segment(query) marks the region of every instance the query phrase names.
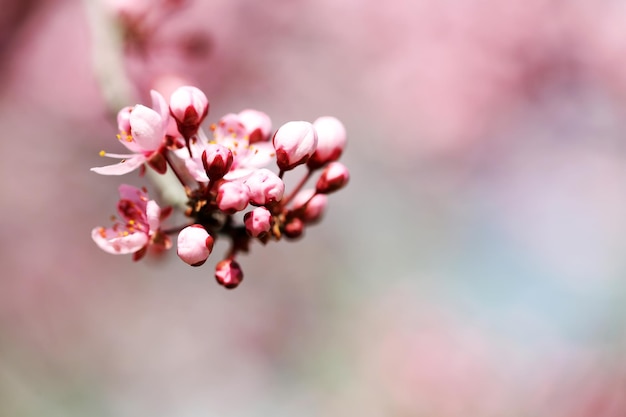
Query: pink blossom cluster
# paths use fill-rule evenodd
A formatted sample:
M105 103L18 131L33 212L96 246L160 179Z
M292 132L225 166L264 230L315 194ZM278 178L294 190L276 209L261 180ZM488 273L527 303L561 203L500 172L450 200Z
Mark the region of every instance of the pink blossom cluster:
M327 207L327 195L344 187L350 178L347 168L338 161L346 144L346 132L342 123L332 116L320 117L312 123L304 121L289 121L272 133L272 122L266 113L250 109L225 115L206 132L201 126L209 111L209 101L202 91L192 86L183 86L173 92L168 103L160 93L151 90L152 106L137 105L120 110L117 117L119 133L116 138L132 153L126 154L113 154L102 151L101 156L122 159L116 164L91 168L94 172L105 175L122 175L138 169L143 173L148 167L161 175L171 169L187 196L185 216L190 220L185 224L167 229L161 224L173 209L161 209L155 200L151 200L146 190L122 184L119 189L118 215L112 228L97 227L92 230L92 238L101 249L113 254L132 254L135 261L141 259L148 249L166 250L172 247L170 236L176 234L177 252L180 259L192 266L202 266L212 252L215 240L220 236L230 239L230 248L224 259L217 263L215 274L217 281L226 288L236 288L243 279L242 268L236 260L237 254L248 251L252 239L265 244L271 240L294 239L302 236L306 227L319 221ZM283 176L298 166L306 167L303 175L291 191L287 192ZM314 187L306 188L306 183L318 173ZM268 168L275 164L277 173Z

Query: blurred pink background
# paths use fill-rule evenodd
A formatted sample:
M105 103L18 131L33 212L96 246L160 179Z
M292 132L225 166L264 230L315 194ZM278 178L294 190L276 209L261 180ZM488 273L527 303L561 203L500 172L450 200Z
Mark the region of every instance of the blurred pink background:
M626 5L619 0L481 0L301 1L187 0L180 11L167 13L148 43L135 46L122 67L106 54L99 27L117 2L54 0L3 0L0 15L0 192L0 415L5 416L454 416L618 417L626 415ZM101 252L90 239L90 230L113 215L119 182L146 185L135 173L123 178L97 176L88 169L101 163L99 149L116 150L113 102L121 106L145 100L149 87L166 85L176 75L203 88L212 104L209 120L250 107L268 112L277 126L291 119L312 120L327 113L343 120L350 138L344 159L353 176L347 189L331 197L327 217L300 241L257 246L240 260L247 277L236 291L226 291L214 282L212 261L197 269L184 265L174 254L137 263ZM130 81L125 90L102 79L103 74L127 74ZM157 22L162 1L145 0L136 7L148 7ZM214 251L226 251L222 241Z

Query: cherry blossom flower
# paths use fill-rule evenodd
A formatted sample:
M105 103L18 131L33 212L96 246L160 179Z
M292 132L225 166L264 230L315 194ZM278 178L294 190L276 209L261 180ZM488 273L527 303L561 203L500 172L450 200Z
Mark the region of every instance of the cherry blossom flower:
M239 115L233 114L226 114L213 129L213 140L217 143L227 147L233 152L233 163L230 171L224 178L228 180L247 177L254 170L265 166L270 163L275 154L271 143L267 141L258 141L252 144L249 142L250 135L256 131L257 127L251 125L252 131L247 130Z
M154 200L150 200L146 191L132 186L123 184L119 188L120 199L117 207L120 218L111 228L97 227L92 230L92 240L103 250L112 254L134 254L135 261L143 256L148 246L153 245L161 249L168 249L172 246L169 238L160 232L160 222L170 213L162 210Z
M169 121L169 108L165 100L160 93L153 90L151 92L153 104L151 108L139 104L131 108L123 108L118 115L118 125L120 132L117 137L120 142L133 153L129 154L116 154L101 152L101 156L116 158L122 158L121 162L112 165L91 168L91 171L104 175L122 175L130 172L147 162L160 173L164 172L166 168L165 161L160 153L163 146L166 132Z
M258 125L248 122L251 132L247 129L237 114L231 113L221 118L217 124L210 126L214 137L210 140L201 129L198 133L198 138L190 143L191 157L186 149L180 149L176 151L176 155L185 161L186 167L195 180L201 182L208 182L209 178L206 174L202 160L202 155L204 151L210 152L210 145L215 144L226 147L232 152L233 160L228 173L223 178L227 180L243 179L252 173L255 169L263 167L269 164L275 155L274 149L269 141L258 141L252 144L248 141L251 135L259 129Z
M238 254L249 252L253 239L265 245L271 240L302 238L306 228L317 222L327 207L328 194L341 188L349 181L348 169L337 161L345 145L345 129L337 119L330 117L319 118L314 124L302 121L285 123L271 139L271 121L266 114L255 110L245 110L238 114L230 113L221 118L218 123L210 126L211 138L200 125L208 111L208 100L198 88L187 86L175 90L168 106L161 94L152 90L153 108L140 105L124 108L118 114L119 139L134 154L126 155L104 154L125 159L121 163L91 169L99 174L121 175L147 163L163 175L169 166L171 177L156 183L164 199L176 191L175 207L181 210L187 220L166 230L161 230L161 222L172 209L164 210L142 190L129 185L120 186L119 216L112 228L98 227L92 230L92 238L101 249L111 254L132 254L134 260L140 259L149 248L166 249L171 247L170 235L177 235L177 256L190 266L202 266L212 253L215 240L224 236L230 241L230 249L214 269L217 282L229 289L237 287L243 279L242 267L235 260ZM295 166L306 163L314 155L318 155L287 195L284 177ZM301 191L318 168L321 172L314 188ZM276 173L265 167L273 160L281 171ZM318 143L316 128L322 137L319 152L315 153ZM257 207L242 213L250 204Z

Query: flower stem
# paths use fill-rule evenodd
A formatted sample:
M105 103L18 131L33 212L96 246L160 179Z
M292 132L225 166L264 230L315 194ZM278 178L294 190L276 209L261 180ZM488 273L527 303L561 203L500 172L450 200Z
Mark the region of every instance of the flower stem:
M302 188L310 178L312 176L313 170L309 169L307 172L296 186L288 196L282 200L281 205L282 203L283 207L287 205L295 196Z
M172 170L178 180L184 188L186 193L188 194L191 190L190 189L175 163L172 159L171 153L169 150L165 149L163 153L165 157L168 164Z

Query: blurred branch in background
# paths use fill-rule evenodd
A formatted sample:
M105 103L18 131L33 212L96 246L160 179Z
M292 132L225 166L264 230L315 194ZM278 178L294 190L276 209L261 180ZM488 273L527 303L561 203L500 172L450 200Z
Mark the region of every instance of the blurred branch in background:
M37 11L47 1L43 0L26 0L22 1L16 0L5 0L2 4L2 13L0 13L0 88L4 87L2 82L5 78L5 72L7 69L7 65L10 61L15 48L19 48L21 38L27 35L28 27Z

